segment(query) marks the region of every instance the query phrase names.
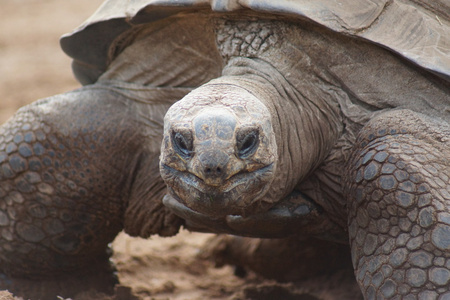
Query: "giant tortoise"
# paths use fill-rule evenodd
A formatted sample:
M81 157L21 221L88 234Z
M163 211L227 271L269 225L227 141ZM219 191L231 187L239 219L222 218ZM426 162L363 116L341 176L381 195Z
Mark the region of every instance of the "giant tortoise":
M73 58L73 72L84 86L77 90L41 100L23 108L0 128L0 247L1 287L25 293L28 285L35 289L62 291L68 295L81 284L113 285L106 247L121 229L134 236L175 235L181 225L193 230L259 237L311 236L350 245L356 278L366 299L450 299L450 124L450 4L445 1L337 1L153 0L128 2L111 0L106 2L80 27L60 40L63 50ZM66 281L67 273L75 277Z

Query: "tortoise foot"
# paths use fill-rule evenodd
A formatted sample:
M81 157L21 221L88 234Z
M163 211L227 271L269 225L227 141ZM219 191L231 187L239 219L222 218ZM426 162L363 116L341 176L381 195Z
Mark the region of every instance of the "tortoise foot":
M228 215L224 217L213 217L205 215L191 209L170 195L166 195L163 200L164 205L168 208L176 215L185 220L185 227L192 231L224 233L242 236L262 238L286 238L292 236L313 236L322 239L346 244L348 238L345 232L335 224L324 214L322 209L312 200L298 191L294 191L266 212L252 215L245 217L237 215Z

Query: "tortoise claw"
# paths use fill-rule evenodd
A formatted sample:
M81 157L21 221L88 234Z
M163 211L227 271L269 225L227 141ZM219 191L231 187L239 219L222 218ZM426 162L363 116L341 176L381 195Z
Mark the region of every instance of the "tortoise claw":
M267 238L281 238L299 234L306 235L311 235L328 239L330 238L324 235L323 228L329 228L336 225L329 224L328 218L322 213L322 209L310 199L301 193L294 191L289 196L266 212L246 217L234 215L229 215L223 218L216 218L201 214L189 208L170 195L166 195L163 199L163 204L167 207L175 214L185 220L185 226L188 230L202 232L223 233L250 237Z
M185 220L185 224L184 225L188 230L200 232L221 233L229 233L230 230L224 220L225 219L215 218L201 214L189 208L180 202L170 195L165 195L162 202L168 208L176 215Z
M240 235L264 238L279 238L291 236L303 231L299 228L306 228L315 222L321 215L322 209L311 200L299 192L293 192L289 196L266 212L259 214L246 217L238 216L227 216L226 220L229 227Z

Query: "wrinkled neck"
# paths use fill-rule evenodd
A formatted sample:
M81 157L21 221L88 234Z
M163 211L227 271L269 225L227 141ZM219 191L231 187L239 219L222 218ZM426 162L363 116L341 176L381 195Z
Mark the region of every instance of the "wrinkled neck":
M223 82L233 83L247 90L263 102L270 111L278 149L278 161L275 181L268 196L272 198L281 198L290 193L296 185L321 164L342 132L342 127L337 106L331 105L317 93L313 99L304 95L276 69L268 63L260 59L254 58L240 58L231 58L223 72L223 76L219 80Z

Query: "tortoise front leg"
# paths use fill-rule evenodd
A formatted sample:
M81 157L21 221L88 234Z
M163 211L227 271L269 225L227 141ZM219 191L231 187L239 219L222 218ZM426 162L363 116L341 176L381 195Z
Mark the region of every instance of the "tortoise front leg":
M71 298L75 293L92 288L102 291L111 291L116 282L108 259L107 246L124 227L132 234L146 236L152 233L175 234L181 222L166 211L161 202L165 189L158 172L158 161L163 115L168 105L151 105L134 101L105 87L93 86L39 101L19 110L12 119L0 127L0 270L8 276L0 276L0 289L7 289L26 297L51 299L58 295Z
M361 135L354 151L354 159L350 162L346 182L345 194L348 199L349 229L353 262L357 279L364 294L367 299L450 299L450 144L448 139L450 132L448 124L443 121L439 122L420 114L405 110L399 110L383 114L373 119L361 130Z
M319 206L311 199L299 191L295 190L267 211L262 213L248 216L230 215L225 217L215 218L199 213L189 208L168 194L164 197L163 202L172 212L183 219L185 223L184 225L187 229L200 232L223 233L241 236L264 238L283 238L295 236L308 237L314 237L346 244L348 240L348 237L343 229L334 223L323 213L323 209Z

